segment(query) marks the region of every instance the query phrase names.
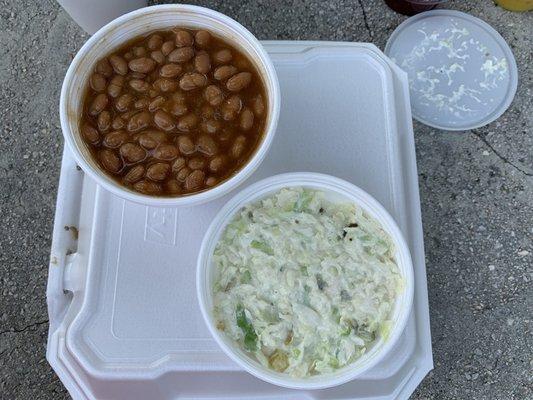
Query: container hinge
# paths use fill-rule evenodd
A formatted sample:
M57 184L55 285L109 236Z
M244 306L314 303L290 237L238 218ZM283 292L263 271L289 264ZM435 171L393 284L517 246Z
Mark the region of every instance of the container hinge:
M73 253L71 254L67 254L65 258L65 263L63 277L63 288L64 292L75 292L81 289L82 285L82 277L80 272L81 264L79 261L80 255L77 253Z

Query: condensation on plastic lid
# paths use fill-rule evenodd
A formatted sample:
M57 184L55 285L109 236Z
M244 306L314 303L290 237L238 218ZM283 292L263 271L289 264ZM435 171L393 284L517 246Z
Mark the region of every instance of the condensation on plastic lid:
M517 88L518 74L515 59L507 43L495 30L482 20L461 12L448 10L435 10L422 13L408 19L398 26L387 42L385 53L401 68L408 73L412 111L414 118L427 125L445 130L466 130L481 127L495 120L502 115L512 102Z

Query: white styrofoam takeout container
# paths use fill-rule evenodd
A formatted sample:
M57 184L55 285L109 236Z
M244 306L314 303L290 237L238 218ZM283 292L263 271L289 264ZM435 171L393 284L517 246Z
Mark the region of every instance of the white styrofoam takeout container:
M196 281L198 299L203 317L212 335L225 353L243 368L255 376L268 382L281 386L296 389L322 389L343 384L362 374L383 360L396 343L403 332L411 311L414 286L413 266L408 246L397 224L381 204L365 191L346 181L326 174L302 172L275 175L249 186L234 196L219 212L214 218L205 235L199 252ZM213 316L213 289L216 273L212 259L215 248L228 223L232 221L233 217L248 204L254 203L277 192L282 188L303 187L323 191L327 200L336 203L353 203L377 221L390 236L395 246L395 260L404 282L404 289L398 294L390 318L393 326L387 339L381 337L370 347L366 353L349 365L333 373L313 376L306 378L296 378L267 368L252 358L235 343L232 339L216 328L216 323Z
M189 206L206 202L224 195L240 184L254 172L263 160L273 140L279 118L280 102L280 91L277 75L270 58L260 43L249 31L236 21L218 12L202 7L187 5L159 5L140 9L121 16L104 26L87 41L74 58L66 74L61 91L60 106L60 117L63 135L76 160L83 170L100 185L111 192L127 200L154 206ZM121 185L104 173L93 158L79 133L79 121L86 84L96 62L122 44L133 38L158 30L169 29L176 26L199 29L206 29L232 42L252 60L263 78L267 94L267 121L262 141L252 158L232 177L214 188L180 197L160 197L147 195L136 192Z
M433 366L421 217L407 76L373 45L360 43L281 41L262 41L274 64L280 81L282 101L278 132L263 163L244 185L281 173L305 170L330 174L355 184L378 200L393 217L409 245L414 269L414 297L412 311L401 337L385 359L355 379L342 385L322 390L293 390L267 383L246 372L226 355L212 337L202 317L196 296L196 264L201 241L211 221L233 194L195 207L152 207L125 200L102 187L77 167L69 147L65 148L59 185L47 287L47 300L50 324L47 348L47 358L74 400L163 400L215 398L261 400L406 400ZM73 236L64 226L76 226L80 234Z

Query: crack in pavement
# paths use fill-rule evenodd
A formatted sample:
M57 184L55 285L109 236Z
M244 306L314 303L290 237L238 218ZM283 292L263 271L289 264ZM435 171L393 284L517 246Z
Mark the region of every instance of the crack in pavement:
M373 35L369 25L367 17L365 8L362 0L358 0L358 2L362 10L363 17L365 26L369 34L371 39L373 39Z
M507 158L501 154L489 143L485 137L476 131L475 130L471 130L474 136L475 136L494 152L495 155L499 158L505 163L510 165L520 172L527 176L533 176L533 173L530 173L523 169L519 166L515 164Z
M49 320L47 319L42 321L36 322L34 323L21 328L11 328L10 330L0 331L0 335L8 333L19 333L27 330L33 327L37 326L42 325L49 322Z

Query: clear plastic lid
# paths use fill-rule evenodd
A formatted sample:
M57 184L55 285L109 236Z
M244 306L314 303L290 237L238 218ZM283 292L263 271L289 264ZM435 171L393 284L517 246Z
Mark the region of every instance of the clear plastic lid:
M517 88L518 75L515 59L505 40L491 27L479 19L458 11L444 10L436 10L423 13L406 20L394 31L385 48L385 53L408 74L412 110L414 118L427 125L446 130L468 130L488 124L501 116L511 103Z

